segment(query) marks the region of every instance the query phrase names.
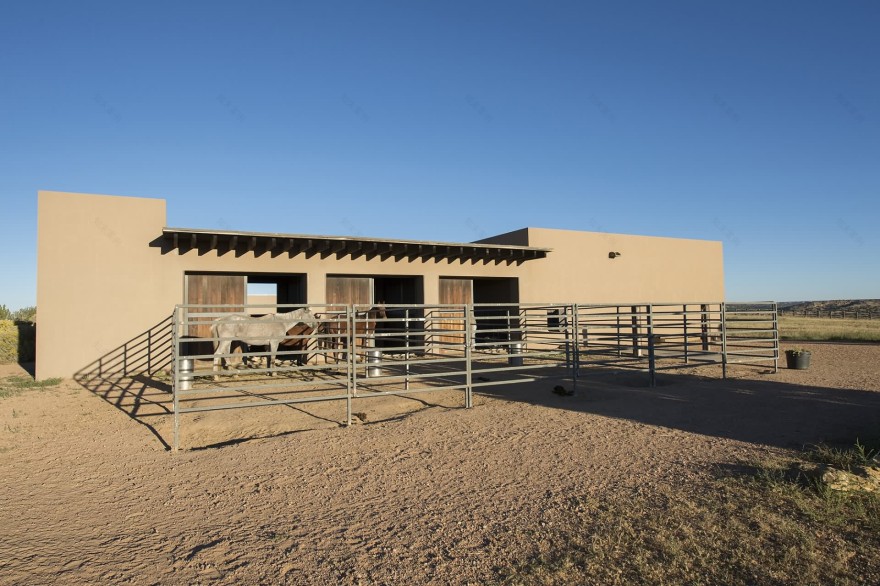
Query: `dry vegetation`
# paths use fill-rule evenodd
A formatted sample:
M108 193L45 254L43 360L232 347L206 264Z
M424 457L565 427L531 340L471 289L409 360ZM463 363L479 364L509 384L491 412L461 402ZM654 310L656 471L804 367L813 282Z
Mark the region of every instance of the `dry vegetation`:
M827 318L781 316L779 320L779 329L781 340L840 341L880 342L880 320Z
M839 455L857 453L857 449L839 450L824 446L794 457L748 466L717 468L715 479L707 486L664 487L646 494L618 495L598 503L574 499L569 521L548 541L554 545L510 571L500 584L574 584L587 582L598 584L859 584L880 583L880 494L838 494L827 489L822 483L801 472L817 459L839 461Z
M871 311L875 312L880 312L880 299L860 299L856 300L836 300L814 301L790 302L779 302L779 308L786 311L809 312L820 311L821 313L830 312L840 312L845 311L849 313L859 311L865 313Z

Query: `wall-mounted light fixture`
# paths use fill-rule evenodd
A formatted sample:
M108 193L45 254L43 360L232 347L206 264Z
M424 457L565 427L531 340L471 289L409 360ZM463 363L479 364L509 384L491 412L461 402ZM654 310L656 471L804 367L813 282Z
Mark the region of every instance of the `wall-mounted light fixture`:
M609 252L607 256L611 259L613 259L622 255L621 254L620 252Z

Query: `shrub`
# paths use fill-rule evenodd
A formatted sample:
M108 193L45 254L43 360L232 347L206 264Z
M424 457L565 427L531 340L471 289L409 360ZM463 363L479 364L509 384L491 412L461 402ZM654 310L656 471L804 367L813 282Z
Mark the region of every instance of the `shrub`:
M0 320L0 363L7 362L29 362L34 360L35 352L36 328L34 324L26 322L16 322L9 319Z
M36 316L37 310L36 306L31 306L29 307L21 308L12 313L12 319L16 321L36 323Z

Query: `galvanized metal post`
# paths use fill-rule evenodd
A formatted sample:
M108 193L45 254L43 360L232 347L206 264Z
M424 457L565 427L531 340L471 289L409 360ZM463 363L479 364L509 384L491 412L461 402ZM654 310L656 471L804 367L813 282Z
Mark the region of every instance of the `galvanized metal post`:
M685 364L689 364L689 351L688 328L688 307L685 303L683 306L683 325L684 347L684 352Z
M708 317L708 304L700 304L701 328L701 334L702 352L709 352Z
M567 326L565 329L565 338L564 345L565 349L564 354L565 358L564 359L566 369L573 369L573 364L571 356L572 352L570 345L570 340Z
M346 427L350 426L352 417L352 404L353 396L357 391L355 356L355 349L353 343L353 316L356 316L352 306L348 305L345 312L346 322L346 328L345 345L347 360L347 384L346 407Z
M475 342L472 327L475 323L473 308L473 304L468 304L464 307L465 315L465 354L466 370L465 393L465 408L472 408L472 347Z
M409 316L410 309L406 307L405 314L405 320L404 324L405 332L405 365L404 367L405 371L404 390L409 390L410 382L410 335L409 331L410 329L409 325L410 321Z
M620 358L622 357L621 330L621 325L620 314L621 308L618 304L616 307L616 320L615 337L617 349L617 357ZM604 316L603 318L603 325L604 323Z
M722 378L726 380L727 368L727 344L726 321L726 306L725 302L721 302L720 306L721 310L721 322L722 354Z
M639 357L641 354L639 346L638 333L639 329L638 324L639 324L638 313L638 306L631 306L631 310L632 316L631 320L632 324L632 329L631 333L632 337L632 344L633 348L632 353L633 357Z
M179 403L179 380L180 375L179 370L179 327L178 322L180 315L180 309L178 305L174 310L172 324L172 385L173 407L173 434L172 447L175 452L179 449L180 422Z
M647 305L647 325L648 347L649 373L650 387L656 387L656 374L655 351L655 342L653 330L653 309L652 305Z
M573 359L572 378L573 392L576 388L579 375L580 360L579 357L579 340L580 332L578 315L579 309L578 304L573 304L571 307L572 313L571 326L573 330L571 338L573 343Z
M778 305L776 302L772 302L771 306L772 312L773 343L774 357L774 374L778 373L779 351L778 317Z

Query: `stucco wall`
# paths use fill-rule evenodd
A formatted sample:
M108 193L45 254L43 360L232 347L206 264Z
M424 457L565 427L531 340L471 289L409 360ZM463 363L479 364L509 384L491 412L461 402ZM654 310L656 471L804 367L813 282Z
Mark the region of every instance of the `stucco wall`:
M180 286L157 249L148 246L160 233L166 217L165 200L125 197L110 197L42 191L38 195L38 237L37 306L40 312L37 334L37 378L68 376L167 317L179 297Z
M699 301L720 301L724 299L723 253L722 242L532 228L528 228L528 238L524 245L554 248L545 260L525 264L520 297L522 302L545 302L549 301L620 304L625 303ZM620 256L610 259L609 252L619 252Z
M193 271L264 273L307 273L307 302L324 303L326 274L424 275L424 303L439 302L439 277L519 277L521 302L565 301L622 303L652 301L694 301L723 299L723 267L721 243L715 242L528 228L499 236L496 243L519 244L553 248L548 257L517 264L476 263L444 260L344 259L297 256L244 255L171 251L163 255L161 247L151 246L166 225L165 200L41 191L38 195L38 279L37 302L40 313L37 346L37 377L69 376L169 316L175 304L183 302L184 272ZM608 251L621 251L621 257L608 259ZM299 226L291 226L289 232L299 232Z

